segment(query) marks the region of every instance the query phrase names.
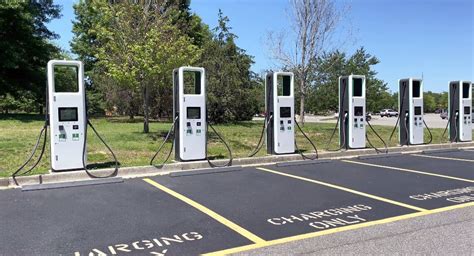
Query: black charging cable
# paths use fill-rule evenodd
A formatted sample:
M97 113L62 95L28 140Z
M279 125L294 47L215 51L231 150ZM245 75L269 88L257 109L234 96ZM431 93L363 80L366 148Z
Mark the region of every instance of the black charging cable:
M217 136L220 139L227 149L229 154L229 161L222 165L218 165L211 162L208 156L207 147L206 145L206 159L210 166L214 168L217 167L224 167L231 166L233 160L232 151L227 143L221 136L214 128L210 123L211 122L207 121L207 127L210 127ZM207 144L207 139L206 142Z
M306 134L302 129L296 119L295 117L294 120L294 121L299 130L306 139L310 143L313 148L315 152L315 156L314 157L310 157L304 154L303 153L298 147L296 139L296 135L295 138L295 147L297 151L302 157L304 159L310 160L314 160L318 159L318 152L317 148L310 138L306 135Z
M326 150L328 151L335 152L342 150L345 146L346 142L346 121L347 117L345 112L343 115L343 111L344 112L342 108L340 108L338 118L335 126L328 142L326 146ZM329 147L336 132L340 121L341 118L342 120L342 134L343 138L342 142L337 150L333 150L329 149ZM344 103L345 95L345 91L347 90L343 90L342 95L342 100Z
M266 129L268 126L270 122L272 117L273 117L271 114L267 121L264 120L263 126L261 132L259 140L256 147L255 148L248 156L248 157L252 157L254 156L260 151L264 144L264 140L263 139ZM265 114L265 119L267 119L267 117Z
M374 148L377 153L388 153L388 148L386 143L381 137L375 130L372 126L368 120L367 121L366 119L367 123L372 131L379 139L382 142L384 146L385 151L383 151L374 146L371 142L366 132L366 138L369 144L372 148Z
M44 154L45 148L47 141L48 120L46 120L41 130L36 143L30 155L26 161L12 174L12 177L14 181L17 186L19 185L16 178L19 175L25 175L29 173L38 165L42 158ZM29 163L33 158L39 146L43 133L44 135L44 139L42 145L40 154L37 159L33 166L24 172L20 174L20 173ZM47 116L46 119L48 119Z
M395 126L394 126L389 138L389 141L391 141L395 131L400 121L402 113L401 112L399 108L400 113L398 113L397 121L396 122ZM401 96L400 106L404 106L404 102L405 96L407 90L406 89L406 84L403 88L403 93ZM408 141L408 131L406 128L406 122L407 118L405 114L404 118L405 126L405 133Z
M90 178L108 178L117 176L119 167L119 164L117 159L114 153L107 143L106 143L96 130L90 121L86 113L87 124L85 127L84 137L83 150L83 156L82 158L83 168ZM111 154L113 158L115 163L114 167L114 171L110 174L105 176L97 176L91 173L89 169L87 169L87 164L84 158L85 158L86 151L87 133L87 125L89 125L99 139L105 146L109 151ZM87 107L86 110L87 112Z
M172 133L173 133L173 136L172 136L174 139L174 135L173 131L176 123L177 122L179 117L177 115L172 124L172 125L164 139L162 143L152 158L149 164L158 168L162 168L166 163L169 159L173 150L174 146L174 145L173 141L170 149L164 161L159 165L154 165L153 163L158 154L159 154L170 137Z
M333 130L329 140L327 144L326 145L326 151L335 152L342 150L345 146L346 142L346 122L347 117L345 113L343 118L341 118L341 113L340 112L335 126ZM329 149L329 147L336 132L340 121L340 119L342 119L342 143L340 143L340 145L338 149Z
M442 140L445 136L446 132L447 131L449 126L451 122L452 117L452 113L454 106L454 101L451 101L451 103L449 111L449 116L447 124L445 128L441 137ZM455 125L454 123L455 129L455 135L454 140L451 140L451 142L456 142L457 140L457 135L458 137L457 130L457 116L455 116ZM457 93L456 92L457 87L454 87L453 94ZM442 144L442 141L441 142Z
M45 121L42 128L40 132L36 143L30 155L26 161L12 174L12 178L17 186L20 184L17 181L16 177L20 175L25 175L31 172L39 163L44 155L45 150L47 142L47 135L49 123L49 102L48 98L49 96L48 92L48 88L46 85L46 91L45 96L46 98L45 103L46 101L45 112L44 121ZM24 172L20 174L20 173L29 163L33 158L39 146L40 141L44 133L44 137L40 153L36 162L33 164L34 165ZM40 178L40 183L42 183L42 181Z

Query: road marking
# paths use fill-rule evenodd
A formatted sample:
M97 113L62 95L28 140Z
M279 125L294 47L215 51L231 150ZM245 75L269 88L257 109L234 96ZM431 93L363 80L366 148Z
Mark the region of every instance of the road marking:
M193 200L170 189L148 178L145 178L144 181L176 198L188 204L209 216L214 219L248 239L256 244L265 243L266 241L258 236L243 228L231 221L217 213L202 205Z
M423 212L428 210L423 208L422 208L410 205L389 199L370 194L358 191L337 185L332 184L320 181L299 176L294 175L265 168L261 167L256 168L256 169L276 174L293 178L325 186L333 188L362 196L392 204L418 211Z
M355 161L347 160L341 160L344 162L356 164L369 166L387 169L389 169L401 171L414 173L428 175L432 176L439 177L456 180L467 182L474 183L474 180L466 179L455 177L444 175L426 172L408 169L395 167L382 165L368 163Z
M270 246L291 242L321 236L352 230L383 224L386 224L394 222L428 215L452 210L457 209L474 206L474 202L462 204L451 206L430 210L392 217L387 218L353 225L349 226L345 226L327 230L314 232L305 234L272 240L262 243L243 246L228 249L204 254L209 256L214 255L224 255L257 249Z
M416 154L412 154L410 155L415 156L429 158L437 159L448 160L461 161L474 163L474 160L470 159L455 158L447 157L436 156L430 155Z

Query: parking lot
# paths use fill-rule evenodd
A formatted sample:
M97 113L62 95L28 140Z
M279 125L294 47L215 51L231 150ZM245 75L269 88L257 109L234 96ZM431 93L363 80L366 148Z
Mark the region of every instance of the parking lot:
M429 128L445 128L447 123L447 119L443 120L439 114L429 113L423 115L425 121ZM372 115L372 120L370 121L372 125L395 126L397 119L396 117L380 117L380 115ZM309 115L305 117L307 122L322 122L335 123L337 119L333 119L327 116L315 116Z
M23 192L19 189L0 191L0 227L0 254L13 255L47 255L54 254L77 255L170 255L223 254L243 252L250 253L254 250L306 239L400 221L474 206L474 151L459 150L415 154L368 156L349 159L290 162L270 165L216 170L209 174L205 170L126 180L122 183Z

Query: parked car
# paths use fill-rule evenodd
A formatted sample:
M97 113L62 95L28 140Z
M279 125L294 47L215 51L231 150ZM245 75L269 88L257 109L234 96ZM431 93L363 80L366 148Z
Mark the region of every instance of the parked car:
M440 112L440 116L443 120L448 118L448 113L446 109L444 109Z
M392 109L382 109L380 112L380 116L382 117L386 116L384 117L398 117L398 112Z

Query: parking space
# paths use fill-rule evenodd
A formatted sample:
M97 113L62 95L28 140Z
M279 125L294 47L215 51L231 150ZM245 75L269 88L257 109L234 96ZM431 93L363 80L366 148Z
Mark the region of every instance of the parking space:
M471 182L456 180L410 172L405 172L383 168L358 164L352 160L347 160L337 161L335 160L330 162L317 164L307 164L295 166L283 166L273 165L266 168L279 172L309 179L320 182L324 182L351 189L386 198L424 209L434 209L458 204L465 202L461 198L466 195L474 194L474 184ZM400 162L402 158L398 158Z
M439 159L452 160L456 160L461 161L468 160L464 162L470 162L474 163L474 151L468 150L457 150L459 151L454 151L442 152L444 151L436 152L437 151L430 152L426 152L422 155L424 155L429 158Z
M474 179L474 163L471 163L462 161L433 158L429 158L420 154L416 154L412 155L399 155L387 157L367 158L359 159L354 161L368 164L365 166L371 166L384 168L389 167L393 167L392 169L398 168L402 171L418 171L418 173L424 173L427 175L433 174L432 175L456 180L460 180L468 182L472 182Z
M0 255L121 255L125 254L142 255L193 255L252 243L252 242L200 211L147 184L140 179L136 179L117 184L25 192L10 190L0 192Z

